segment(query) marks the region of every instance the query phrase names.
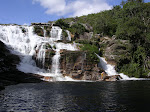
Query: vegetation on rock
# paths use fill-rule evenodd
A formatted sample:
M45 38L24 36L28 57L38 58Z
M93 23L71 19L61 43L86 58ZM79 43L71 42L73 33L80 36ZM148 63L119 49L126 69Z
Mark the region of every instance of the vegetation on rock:
M121 40L125 40L129 41L130 45L125 45L125 47L122 43L122 47L119 42L119 46L115 49L123 49L127 51L128 53L119 52L115 51L116 55L120 55L120 56L117 61L117 68L118 72L122 72L130 76L139 77L145 77L150 71L150 48L149 50L150 42L150 2L148 3L144 3L143 0L127 0L126 2L124 1L119 5L113 7L112 10L105 11L95 14L90 14L86 16L78 17L73 18L61 19L61 22L65 25L64 23L70 23L71 25L69 28L67 24L65 28L66 28L75 36L74 40L84 44L82 49L87 50L91 48L91 53L95 51L91 47L90 41L85 40L81 42L78 37L85 32L88 32L82 24L86 24L90 25L93 29L94 35L99 33L100 37L100 38L105 36L112 37L113 35L117 35L116 36L115 40L119 39ZM101 49L101 54L102 56L105 52L106 47L108 47L108 43L103 43L98 45L96 44L95 46L99 47L100 45ZM96 43L100 43L102 42L98 40L100 39L95 39Z
M99 60L97 56L94 54L97 53L98 54L99 53L98 48L97 46L89 44L84 44L80 46L80 47L82 51L86 51L87 53L86 54L89 61L97 63L99 62Z
M43 29L39 26L34 26L34 33L38 35L38 36L42 36L43 38L44 34Z

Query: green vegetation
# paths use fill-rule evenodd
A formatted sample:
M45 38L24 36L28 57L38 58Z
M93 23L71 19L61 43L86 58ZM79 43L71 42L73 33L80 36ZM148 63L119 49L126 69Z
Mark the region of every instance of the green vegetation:
M68 37L68 35L65 30L62 30L62 33L63 37Z
M25 28L22 28L22 32L25 33L26 32Z
M77 35L85 33L83 32L87 32L87 31L83 25L79 23L75 23L77 24L74 24L68 29L71 33L75 35L76 34Z
M54 56L55 54L55 52L51 51L50 53L49 51L49 56Z
M54 25L57 26L58 26L63 29L65 29L69 28L69 24L63 21L63 19L60 19L56 21Z
M43 38L44 34L43 29L39 26L34 26L34 33L38 35L38 36L42 36Z
M57 46L53 45L53 48L56 49L56 47Z
M87 52L86 55L87 53L87 58L89 61L98 63L99 61L98 57L94 54L97 53L98 54L99 53L98 48L97 46L88 44L84 44L80 46L80 48L82 51L86 51Z
M127 62L129 63L124 63L123 64L124 60L120 60L118 67L120 71L125 73L129 75L129 76L142 77L146 75L150 72L150 68L146 67L147 63L145 60L146 59L149 57L150 57L150 48L149 50L150 42L149 38L150 28L150 3L146 3L140 2L137 0L135 1L130 1L123 5L123 7L118 15L118 19L117 17L118 23L116 33L117 38L129 40L132 45L132 50L130 51L130 55L126 58L130 59ZM120 66L120 62L121 64L123 66Z
M63 30L64 31L64 30L68 30L74 35L74 39L72 40L74 40L78 39L79 35L85 33L83 32L88 32L84 26L80 23L74 23L73 25L69 26L69 25L66 21L65 23L65 19L60 19L56 21L54 25L61 27ZM65 32L63 32L63 35L66 35Z
M131 43L131 46L126 46L126 49L128 49L128 54L119 54L121 55L120 59L118 59L117 63L117 68L118 72L122 72L129 75L130 76L139 77L143 77L149 73L150 71L150 2L148 3L144 3L143 0L128 0L126 1L122 1L121 4L122 5L114 6L112 10L105 11L95 14L90 14L86 16L72 18L62 19L55 23L63 24L63 28L68 30L75 36L74 40L77 40L75 41L83 44L83 45L81 49L90 52L89 55L91 59L95 59L92 54L97 50L98 45L94 46L90 44L90 41L82 41L77 38L79 35L85 33L83 32L88 32L82 24L86 24L90 25L93 29L94 34L99 34L102 36L107 36L111 37L116 34L116 39L127 40ZM101 56L106 45L105 44L99 46L103 49L101 49ZM68 27L67 23L69 23L71 22L74 24L70 27ZM123 48L121 49L125 49L125 47ZM99 42L98 40L95 41Z

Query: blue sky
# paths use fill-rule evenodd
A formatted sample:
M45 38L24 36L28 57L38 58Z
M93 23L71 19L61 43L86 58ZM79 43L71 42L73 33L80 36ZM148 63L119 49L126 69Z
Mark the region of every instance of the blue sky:
M63 17L72 17L84 15L91 13L95 13L99 12L103 10L107 10L111 9L111 7L115 5L119 5L122 0L0 0L0 23L3 24L15 23L18 24L25 24L25 23L29 24L33 22L44 22L56 20ZM145 0L145 2L148 2L150 0Z

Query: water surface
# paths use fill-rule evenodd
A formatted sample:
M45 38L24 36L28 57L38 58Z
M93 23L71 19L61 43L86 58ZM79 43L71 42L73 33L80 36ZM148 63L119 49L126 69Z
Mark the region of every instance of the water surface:
M15 112L149 112L150 104L150 81L119 81L117 82L64 82L42 83L32 83L15 85L7 87L6 89L0 92L0 112L10 112L8 111Z

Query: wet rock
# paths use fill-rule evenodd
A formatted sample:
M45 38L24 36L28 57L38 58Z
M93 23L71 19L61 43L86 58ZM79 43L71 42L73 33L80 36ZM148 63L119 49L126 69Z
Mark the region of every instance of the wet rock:
M38 57L39 49L36 50L36 53L33 57L34 61L35 60L37 67L42 68L43 70L43 68L47 70L51 68L52 62L52 58L55 54L55 52L49 44L50 47L48 47L46 46L45 54L45 58L40 57L42 58L39 59ZM45 63L43 67L43 62L42 62L44 59L44 63ZM39 46L39 48L40 48L40 47Z
M53 77L45 76L43 78L44 81L52 81L53 79Z
M91 80L95 81L97 80L101 80L100 76L103 71L103 70L98 67L97 63L91 62L91 61L87 59L86 54L86 52L80 51L65 51L61 53L60 66L61 71L64 76L68 76L74 78L72 79L81 80Z
M123 78L119 75L114 75L112 76L104 76L106 77L102 80L107 81L116 81L121 79Z
M26 83L39 82L43 81L41 79L42 77L38 75L32 74L28 74L21 72L16 69L16 65L19 64L20 60L20 59L17 55L11 54L11 53L4 44L0 41L0 50L1 48L0 57L0 89L4 89L5 86L21 83Z

